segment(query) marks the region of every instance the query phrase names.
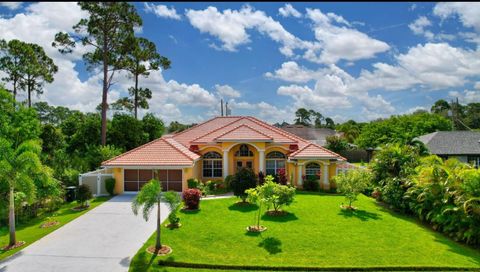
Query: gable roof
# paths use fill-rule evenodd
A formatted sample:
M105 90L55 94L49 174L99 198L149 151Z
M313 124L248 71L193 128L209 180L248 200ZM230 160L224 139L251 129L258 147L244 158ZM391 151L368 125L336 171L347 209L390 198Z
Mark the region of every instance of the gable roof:
M102 166L136 166L140 165L145 166L191 166L195 160L201 157L197 154L192 152L180 144L170 137L163 137L131 150L102 163Z
M474 131L439 131L417 137L417 139L424 143L429 150L432 154L443 155L480 155L480 132Z
M343 157L320 146L312 143L295 135L269 124L254 117L246 116L229 116L227 117L216 117L181 132L171 135L165 135L161 138L131 150L116 157L102 163L102 166L112 167L117 166L192 166L196 160L200 158L198 154L190 150L192 145L213 143L225 141L261 141L295 145L300 149L288 156L294 159L306 156L331 159L345 160ZM292 157L295 153L296 157Z
M227 141L271 141L274 139L273 138L245 124L243 124L226 132L219 136L214 139L218 142Z
M312 143L311 143L289 155L289 158L298 159L320 158L328 158L333 159L346 160L346 159L339 155L319 145Z

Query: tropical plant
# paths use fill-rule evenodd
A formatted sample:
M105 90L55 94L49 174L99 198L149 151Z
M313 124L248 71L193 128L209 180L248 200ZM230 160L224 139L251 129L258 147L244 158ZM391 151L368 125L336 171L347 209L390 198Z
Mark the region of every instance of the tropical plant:
M110 196L112 196L114 195L114 191L116 180L113 178L109 178L105 180L105 185L106 189Z
M348 205L344 206L345 208L350 209L354 209L356 208L352 205L354 201L356 201L359 194L367 188L371 181L371 173L365 170L361 169L355 169L349 171L345 173L341 173L335 176L334 180L337 186L337 190L341 193L345 195L346 200L348 201Z
M107 111L108 107L107 100L108 92L112 84L112 80L114 75L117 71L125 68L128 44L134 34L134 28L142 25L142 19L137 13L133 5L126 2L79 2L78 4L83 11L87 12L89 16L80 20L73 28L75 35L71 35L64 32L60 32L55 35L55 41L51 44L55 47L59 47L60 53L71 53L79 41L84 46L88 46L94 50L84 54L83 58L90 69L99 66L102 68L103 75L102 100L101 144L106 146L107 136Z
M201 191L198 189L188 189L183 192L182 197L187 210L195 210L199 209L200 199L202 195Z
M347 140L343 138L338 136L332 135L333 136L328 136L326 137L326 141L327 145L325 147L330 150L334 152L340 152L348 149L349 147L348 141Z
M160 207L162 196L162 190L161 186L160 181L153 179L146 183L142 188L136 197L132 200L132 210L135 215L138 215L138 210L142 209L143 218L147 221L152 210L156 207L157 209L156 234L155 250L158 251L162 249L161 238L161 207Z
M177 215L181 205L181 199L180 195L176 192L172 191L168 191L163 194L163 198L165 201L169 209L170 213L168 217L168 219L170 223L170 225L175 226L179 224L180 219Z
M81 208L85 208L89 206L88 202L93 196L89 186L83 184L78 187L77 196L77 201L80 205Z
M242 168L235 174L233 179L230 184L233 191L234 195L242 199L242 202L245 203L248 195L247 196L246 190L251 188L255 188L257 184L257 176L253 171L252 169L244 167L245 168Z

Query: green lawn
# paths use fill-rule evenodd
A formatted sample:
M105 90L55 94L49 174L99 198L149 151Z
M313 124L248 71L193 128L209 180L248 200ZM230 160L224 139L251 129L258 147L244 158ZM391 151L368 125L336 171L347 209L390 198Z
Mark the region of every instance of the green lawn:
M87 210L75 212L70 209L78 205L78 202L66 203L60 209L52 213L43 214L27 222L16 225L16 232L17 240L27 242L24 246L12 250L6 251L0 250L0 260L1 260L15 253L55 230L59 228L97 206L111 198L109 197L99 197L90 201L90 208ZM2 226L0 229L0 248L8 244L9 238L8 226ZM47 228L40 228L40 225L45 222L45 218L54 214L57 216L51 217L61 223L58 225Z
M263 224L269 229L260 235L248 234L244 229L253 223L256 208L251 206L243 207L235 206L236 198L201 201L201 211L194 213L181 213L182 228L171 230L164 227L162 241L173 248L173 253L165 257L152 258L145 250L146 245L154 245L154 235L150 238L133 259L130 271L144 271L149 270L162 271L166 269L157 265L158 260L211 264L282 266L350 267L409 266L460 267L473 267L480 268L480 252L454 242L407 217L392 213L376 204L374 200L361 195L356 203L359 209L356 213L341 212L339 206L344 200L343 196L333 195L298 194L294 203L287 209L291 214L283 218L269 218L264 216ZM167 271L183 271L183 269L168 268Z

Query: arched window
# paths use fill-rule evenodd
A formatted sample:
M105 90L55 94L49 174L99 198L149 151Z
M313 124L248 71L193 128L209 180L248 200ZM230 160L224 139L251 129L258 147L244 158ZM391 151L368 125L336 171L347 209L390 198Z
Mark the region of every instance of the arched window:
M222 177L222 157L219 153L215 152L209 152L203 155L203 177Z
M248 145L244 144L242 144L239 149L235 154L235 156L240 157L253 157L253 152L250 150L249 149Z
M266 175L273 175L277 174L280 169L286 170L285 169L285 155L282 153L278 151L275 151L268 153L266 157Z
M308 163L306 166L306 176L320 176L320 173L321 169L319 164L317 163Z

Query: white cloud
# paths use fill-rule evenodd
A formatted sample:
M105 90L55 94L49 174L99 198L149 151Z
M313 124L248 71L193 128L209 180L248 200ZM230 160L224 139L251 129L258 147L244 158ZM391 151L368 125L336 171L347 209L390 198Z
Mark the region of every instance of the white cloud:
M278 122L289 121L294 115L292 107L282 108L275 106L263 101L256 103L251 103L244 101L238 102L234 100L230 100L228 105L232 110L232 115L238 115L240 112L247 115L256 116L269 123L274 123Z
M431 21L425 16L421 16L418 18L412 23L408 25L414 34L419 35L425 36L428 40L432 40L434 38L434 34L431 31L424 29L432 25Z
M443 19L446 19L450 17L458 16L463 25L467 27L473 27L478 32L480 32L480 3L476 2L442 2L436 4L433 10L433 14Z
M294 101L294 108L300 108L300 107L317 109L318 108L326 109L343 108L347 108L351 106L351 104L347 98L343 95L335 92L325 93L325 89L317 88L321 85L316 85L314 90L307 86L290 85L288 86L282 86L277 89L277 94L281 95L290 96ZM330 83L335 84L333 81ZM325 79L328 81L329 79Z
M480 90L464 90L463 92L453 91L451 91L448 93L450 97L454 98L458 98L460 103L466 103L464 104L473 103L480 103Z
M294 61L289 61L283 63L280 68L273 72L274 73L268 72L264 74L268 78L274 78L279 79L290 82L303 83L313 80L318 77L320 73L316 71L310 70L304 67L300 66Z
M255 29L262 34L269 36L273 40L281 44L280 52L287 56L293 56L293 51L301 41L293 35L284 29L282 25L268 16L262 11L254 10L251 6L245 5L239 10L235 10L227 9L221 12L215 7L210 6L203 10L197 10L187 9L186 15L193 27L197 28L203 33L207 33L218 38L223 43L221 46L213 45L212 48L222 49L228 51L236 51L238 46L249 43L250 39L247 30L251 29Z
M289 17L291 16L296 18L300 18L302 15L299 11L294 8L291 4L285 4L284 6L279 8L279 14L284 17Z
M480 82L476 82L474 86L475 89L480 90Z
M176 9L173 7L168 8L166 5L158 5L146 3L144 3L145 11L145 12L150 13L152 13L159 17L177 20L181 20L181 16L177 13Z
M6 7L7 8L11 10L15 10L20 8L22 6L23 2L0 2L0 6Z
M390 49L389 45L379 40L374 39L363 33L355 29L344 26L337 26L332 23L346 24L349 25L347 21L342 17L332 13L324 14L318 9L311 9L307 8L307 17L311 19L314 23L314 31L317 42L306 42L307 50L303 57L314 62L331 64L343 59L349 61L372 58L377 54L386 51Z
M239 91L235 89L228 85L221 85L217 84L216 83L215 88L217 92L221 97L230 98L239 98L241 95Z

